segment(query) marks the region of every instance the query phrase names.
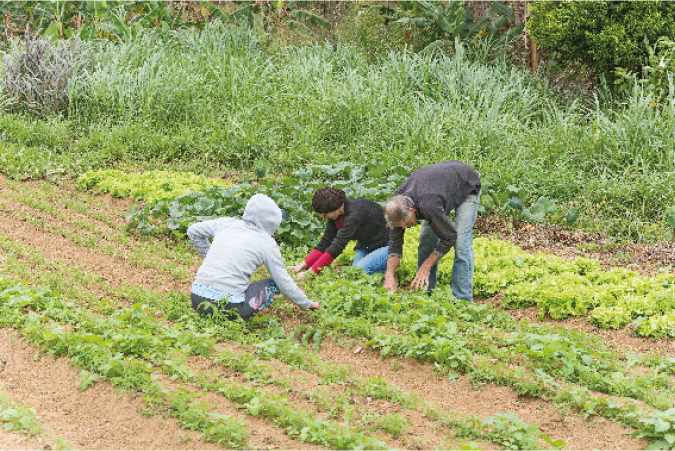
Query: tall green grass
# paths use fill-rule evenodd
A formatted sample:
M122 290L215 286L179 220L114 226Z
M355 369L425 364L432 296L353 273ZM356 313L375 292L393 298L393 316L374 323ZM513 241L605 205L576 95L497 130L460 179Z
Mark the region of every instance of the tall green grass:
M249 29L210 24L203 32L177 31L167 43L145 33L130 41L92 49L95 61L93 71L81 74L70 86L69 119L50 124L0 116L0 131L6 140L34 141L44 134L51 147L65 151L101 150L115 160L154 159L183 161L197 159L246 170L255 159L266 158L276 166L294 167L306 163L361 162L375 159L416 166L449 159L460 159L474 165L493 186L519 185L533 198L544 194L565 202L580 201L600 226L623 238L641 238L634 221L658 221L665 205L674 200L671 175L675 170L675 100L660 105L637 87L623 103L573 102L562 107L546 94L545 81L519 68L473 64L459 46L453 56L433 56L394 52L372 64L352 48L327 44L285 48L273 54L266 53Z

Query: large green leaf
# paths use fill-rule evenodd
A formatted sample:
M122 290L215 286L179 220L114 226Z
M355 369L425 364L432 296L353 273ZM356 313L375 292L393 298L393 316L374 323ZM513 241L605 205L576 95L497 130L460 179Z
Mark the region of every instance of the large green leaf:
M554 201L546 197L541 196L537 200L530 208L538 212L540 211L546 214L552 213L556 211L556 205Z
M309 11L299 9L291 12L290 16L299 21L304 21L314 25L320 26L326 29L330 29L331 27L330 23L320 16L313 13Z
M577 221L580 215L580 213L579 209L572 207L565 216L565 219L568 224L572 224Z
M654 427L656 432L665 432L669 430L671 426L672 425L668 422L660 418L658 418L654 423Z
M507 199L507 205L511 208L515 210L522 211L523 209L523 204L520 198L518 197L512 196Z
M497 2L493 2L489 8L495 15L503 16L507 18L512 24L515 24L515 16L514 12L512 8L502 3Z
M436 49L437 48L442 47L448 45L453 45L455 41L449 40L437 40L426 46L422 51L422 53L429 53Z
M490 195L484 194L480 197L479 208L480 213L488 214L492 213L495 209L495 204L493 199Z
M54 39L58 39L59 35L58 34L58 27L56 22L52 22L44 31L43 33L44 35L49 37L53 40Z
M153 20L163 13L165 7L163 3L155 8L149 13L142 17L138 22L139 25L145 27L149 26Z
M107 10L107 5L106 0L96 0L92 1L87 1L86 3L88 8L92 13L94 17L98 18L102 18L105 14Z
M113 15L112 17L111 15L111 20L115 26L117 30L118 36L121 39L125 40L129 40L131 37L131 32L129 28L120 21L120 19Z
M223 22L230 22L232 18L226 13L222 10L216 6L206 1L201 1L200 4L212 15Z
M671 227L675 228L675 206L671 206L665 209L665 218L667 222Z

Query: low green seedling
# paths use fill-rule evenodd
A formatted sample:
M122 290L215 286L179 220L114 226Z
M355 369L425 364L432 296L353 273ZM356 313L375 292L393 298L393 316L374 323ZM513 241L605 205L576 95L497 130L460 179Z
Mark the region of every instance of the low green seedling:
M2 395L0 395L0 421L5 431L10 431L23 432L32 435L36 435L40 433L42 428L34 412L16 403L10 401Z
M100 379L100 375L96 373L91 373L85 370L80 371L81 380L77 383L79 390L83 391L94 384L98 380Z
M649 439L650 443L648 450L666 450L675 449L675 407L665 411L649 413L649 417L638 419L644 426L636 432L639 438L645 437Z

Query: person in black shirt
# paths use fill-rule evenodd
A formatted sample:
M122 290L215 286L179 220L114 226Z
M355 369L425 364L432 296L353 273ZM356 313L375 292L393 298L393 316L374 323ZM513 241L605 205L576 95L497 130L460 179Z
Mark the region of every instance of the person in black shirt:
M458 161L447 161L422 167L416 171L395 191L394 195L385 206L385 216L390 229L389 250L384 285L387 290L396 290L397 286L395 272L399 265L402 254L405 229L414 225L418 220L422 220L418 249L418 270L411 284L412 289L426 287L429 292L436 286L438 262L454 245L455 253L451 281L452 293L456 298L473 301L472 285L474 265L473 238L473 229L479 204L481 183L479 173L468 164ZM455 225L450 221L448 215L455 209Z
M312 204L313 209L327 220L326 228L322 238L316 247L302 263L288 268L293 272L302 272L295 277L301 279L308 275L311 271L318 274L322 268L331 264L343 251L350 240L356 240L354 266L363 268L369 275L385 272L388 252L388 232L382 207L375 202L367 199L346 197L343 190L331 187L324 187L317 190L313 195Z

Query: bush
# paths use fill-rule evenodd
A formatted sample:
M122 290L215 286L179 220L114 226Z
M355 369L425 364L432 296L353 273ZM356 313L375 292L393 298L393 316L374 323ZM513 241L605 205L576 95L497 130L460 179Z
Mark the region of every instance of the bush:
M675 23L671 20L675 13L675 3L654 1L624 2L601 1L595 2L559 2L537 1L530 4L531 16L527 24L528 33L534 38L543 50L556 51L564 63L577 60L613 80L615 67L635 70L641 68L645 62L645 39L649 45L655 44L661 36L675 37Z
M616 74L618 79L617 84L618 91L631 94L636 85L641 86L645 91L653 96L654 101L667 102L669 95L672 96L671 91L671 87L673 76L675 72L675 42L665 39L661 39L652 47L646 47L649 54L647 63L642 69L642 78L637 74L618 67Z
M389 52L403 49L407 43L404 25L387 22L377 7L364 7L358 3L348 5L349 9L334 31L336 39L343 44L355 47L357 51L370 59L385 55Z

